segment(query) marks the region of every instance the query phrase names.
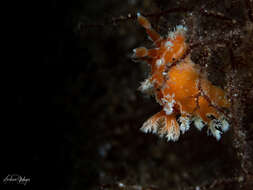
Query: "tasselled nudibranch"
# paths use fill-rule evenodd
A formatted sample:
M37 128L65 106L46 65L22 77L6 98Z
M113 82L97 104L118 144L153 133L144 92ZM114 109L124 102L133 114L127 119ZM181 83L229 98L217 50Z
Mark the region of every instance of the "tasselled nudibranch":
M201 130L204 126L208 127L208 134L213 135L218 141L221 137L221 134L225 132L229 129L229 123L223 112L216 108L227 109L230 107L230 103L226 96L225 91L219 87L214 85L201 73L199 68L191 59L190 54L186 55L188 47L186 40L186 27L180 25L166 37L160 36L152 27L150 22L138 12L137 19L140 25L146 29L146 32L155 45L155 49L148 49L144 47L140 47L133 50L135 58L144 59L150 65L151 69L150 75L141 85L139 89L143 92L153 92L157 102L162 106L162 110L154 115L145 122L141 128L142 131L146 133L151 132L155 133L162 137L166 137L168 141L177 141L181 133L185 133L190 128L190 124L193 123L197 129Z

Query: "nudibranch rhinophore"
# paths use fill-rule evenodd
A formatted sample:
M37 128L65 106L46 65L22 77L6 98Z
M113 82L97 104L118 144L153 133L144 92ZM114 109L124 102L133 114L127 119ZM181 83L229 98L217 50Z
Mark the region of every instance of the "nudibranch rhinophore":
M142 132L152 132L157 134L162 137L166 137L168 141L177 141L181 133L185 133L190 128L190 124L193 123L200 131L204 126L208 126L208 134L212 134L218 141L221 137L221 134L229 129L229 124L222 110L230 108L230 103L226 96L226 92L219 87L213 85L200 71L199 67L192 61L190 56L187 52L188 47L186 41L186 27L180 25L176 27L175 31L169 33L168 37L165 38L160 36L152 27L150 22L138 12L137 17L139 24L145 28L148 35L153 42L156 48L152 49L148 49L144 47L140 47L133 50L135 58L145 59L151 67L151 72L149 77L145 81L141 83L140 90L143 92L152 92L156 99L163 109L154 115L145 122L141 128Z

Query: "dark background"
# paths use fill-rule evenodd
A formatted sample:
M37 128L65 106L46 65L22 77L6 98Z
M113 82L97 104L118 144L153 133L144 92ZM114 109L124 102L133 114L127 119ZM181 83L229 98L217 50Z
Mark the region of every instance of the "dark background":
M216 178L231 177L236 176L238 162L232 148L232 133L230 129L218 143L213 137L207 136L205 130L200 132L193 127L176 142L168 142L151 134L146 135L139 131L144 121L161 109L154 99L142 94L136 89L148 74L148 67L143 63L135 62L131 60L132 49L139 46L151 46L143 29L132 18L114 22L114 18L120 18L120 16L135 15L138 10L144 13L152 13L161 11L181 5L178 1L148 0L143 1L137 0L122 1L118 0L103 1L85 0L62 1L53 0L36 2L26 5L22 3L22 9L17 3L11 11L21 13L16 15L11 24L14 28L11 32L11 41L9 45L13 50L9 60L10 72L5 82L10 89L7 94L11 100L2 102L9 104L4 112L9 113L8 124L3 126L3 159L1 173L2 178L9 174L15 173L30 178L31 182L26 187L45 187L57 189L98 189L108 188L119 189L118 183L122 183L129 189L151 188L156 189L174 189L206 183ZM243 20L244 7L240 1L214 1L187 0L182 2L184 6L197 12L200 7L222 12L228 17ZM183 23L183 19L187 17L187 13L181 12L166 14L158 21L154 18L150 19L155 28L165 36L169 29ZM223 30L223 21L197 16L198 20L195 38L208 36L203 30L217 34ZM213 57L211 57L209 71L216 71L216 67L222 66L222 51L213 51ZM221 73L214 76L210 73L210 78L222 87L226 83ZM232 183L221 188L226 189L237 188L237 184Z

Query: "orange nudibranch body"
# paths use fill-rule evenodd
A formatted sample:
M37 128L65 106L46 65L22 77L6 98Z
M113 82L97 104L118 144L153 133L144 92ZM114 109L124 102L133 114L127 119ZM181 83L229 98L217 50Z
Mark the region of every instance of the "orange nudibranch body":
M157 101L163 108L162 110L147 120L140 129L145 132L151 132L159 134L161 136L166 136L167 140L177 141L180 135L180 132L183 133L189 129L192 121L200 131L206 124L208 127L208 134L212 134L218 141L221 137L221 134L229 129L229 124L220 109L225 108L229 108L230 104L224 91L220 88L211 84L206 77L202 76L197 65L194 64L189 55L186 56L187 46L185 39L186 28L182 26L177 26L175 31L170 33L167 38L161 37L151 26L151 25L147 19L138 13L137 17L139 24L145 28L147 33L156 46L154 49L147 49L144 47L134 49L134 56L137 58L143 58L148 57L147 62L151 67L150 77L141 83L140 90L144 92L149 91L153 92Z

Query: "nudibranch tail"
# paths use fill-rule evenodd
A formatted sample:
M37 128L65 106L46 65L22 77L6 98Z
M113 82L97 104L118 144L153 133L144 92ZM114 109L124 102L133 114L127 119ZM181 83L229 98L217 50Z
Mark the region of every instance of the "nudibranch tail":
M227 131L229 127L229 124L221 109L230 107L230 103L226 97L225 91L209 82L207 78L201 74L198 68L191 59L190 55L185 56L188 46L186 42L186 33L187 29L181 25L177 26L174 32L170 32L166 38L160 36L152 27L149 21L138 12L137 17L139 24L145 28L147 33L155 44L157 48L153 49L148 49L144 47L135 48L134 50L135 57L140 59L148 57L145 61L151 66L151 70L150 77L141 83L140 90L146 93L153 93L158 103L162 106L162 110L153 116L144 123L141 130L145 132L150 132L157 133L160 137L165 136L168 140L177 141L181 133L185 133L190 128L190 124L193 123L200 131L204 126L208 126L208 134L212 134L218 141L221 137L221 134Z

